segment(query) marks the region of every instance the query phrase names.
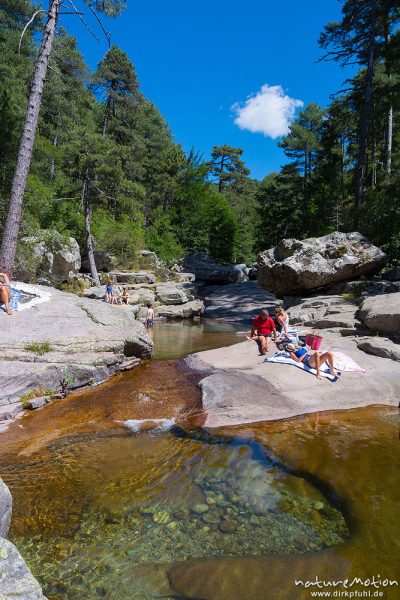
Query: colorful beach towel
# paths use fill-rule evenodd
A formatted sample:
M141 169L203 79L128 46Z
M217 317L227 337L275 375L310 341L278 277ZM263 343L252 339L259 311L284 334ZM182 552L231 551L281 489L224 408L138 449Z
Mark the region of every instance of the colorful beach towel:
M331 351L334 357L334 366L337 370L345 372L354 372L365 373L365 369L364 369L354 361L351 357L344 353L338 350L332 349Z
M272 363L289 364L301 369L314 375L317 373L316 369L309 367L301 362L297 362L291 358L287 352L281 351L277 351L274 355L270 357L265 359L264 362ZM321 365L320 371L320 375L328 379L333 382L337 382L338 378L337 376L333 376L330 372L329 367L324 368L324 365Z

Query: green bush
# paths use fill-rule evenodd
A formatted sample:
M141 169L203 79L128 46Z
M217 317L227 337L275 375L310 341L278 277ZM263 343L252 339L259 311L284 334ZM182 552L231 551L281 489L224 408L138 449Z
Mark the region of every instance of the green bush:
M32 342L26 345L25 346L25 351L34 353L38 355L44 355L44 354L52 351L53 350L49 342L45 341L46 342Z

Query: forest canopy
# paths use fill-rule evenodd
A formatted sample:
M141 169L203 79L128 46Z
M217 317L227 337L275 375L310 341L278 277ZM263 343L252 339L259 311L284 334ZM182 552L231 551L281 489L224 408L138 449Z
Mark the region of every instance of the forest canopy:
M187 153L175 140L163 116L142 91L132 58L116 45L111 45L92 73L73 39L59 23L47 73L32 158L24 198L20 237L51 229L76 238L85 254L85 196L91 207L91 231L95 250L104 250L116 255L121 266L129 266L145 245L170 263L185 254L204 250L219 261L253 262L258 252L272 246L285 237L307 237L357 229L388 252L391 265L400 264L400 9L398 0L343 0L341 22L327 24L320 36L321 60L334 60L343 65L355 62L358 72L334 94L328 107L311 104L302 109L279 144L287 159L280 172L267 174L261 182L251 178L242 151L217 139L210 157L202 157L193 149ZM40 18L27 29L18 52L21 33L36 9L30 0L1 0L0 13L0 228L5 225L14 171L41 31ZM124 3L108 1L106 10L120 12Z

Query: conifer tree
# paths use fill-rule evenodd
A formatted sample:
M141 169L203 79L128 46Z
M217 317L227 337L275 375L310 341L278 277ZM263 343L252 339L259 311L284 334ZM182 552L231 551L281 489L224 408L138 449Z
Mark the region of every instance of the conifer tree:
M53 45L62 0L49 0L49 10L39 9L34 16L44 12L47 15L40 47L31 85L24 125L21 138L11 190L9 207L0 249L0 269L11 274L13 269L17 246L17 242L21 221L24 194L31 161L36 131L42 99L44 85ZM111 16L116 16L122 11L125 5L124 0L95 0L96 9Z

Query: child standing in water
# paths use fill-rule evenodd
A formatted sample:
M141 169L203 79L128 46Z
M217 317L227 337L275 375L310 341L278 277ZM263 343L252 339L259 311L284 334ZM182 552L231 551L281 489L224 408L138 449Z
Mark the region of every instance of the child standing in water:
M151 327L153 326L154 318L154 310L152 307L151 303L148 303L147 306L146 325L146 327Z

